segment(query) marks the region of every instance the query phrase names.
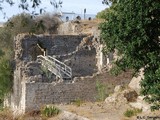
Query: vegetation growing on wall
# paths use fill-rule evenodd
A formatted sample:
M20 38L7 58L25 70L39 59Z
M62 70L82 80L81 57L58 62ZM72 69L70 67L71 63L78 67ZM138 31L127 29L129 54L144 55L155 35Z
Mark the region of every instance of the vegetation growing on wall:
M116 60L116 64L119 70L123 70L124 71L128 69L132 69L137 74L141 68L144 68L144 78L141 83L141 94L145 96L145 100L153 105L150 109L160 109L160 37L159 39L160 33L160 0L144 0L146 1L138 0L111 0L114 1L109 11L104 17L106 21L101 26L101 36L105 42L107 50L110 51L118 50L118 54L122 56L122 57ZM107 3L108 0L104 0L104 3Z

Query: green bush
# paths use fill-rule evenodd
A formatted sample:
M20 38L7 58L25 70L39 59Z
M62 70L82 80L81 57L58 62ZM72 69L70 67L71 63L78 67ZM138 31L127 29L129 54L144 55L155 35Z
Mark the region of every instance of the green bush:
M106 15L109 11L109 9L107 8L97 13L96 18L105 19L106 19Z
M11 65L9 60L6 58L0 58L0 103L1 105L6 95L12 91L13 80L12 71Z
M129 117L131 117L137 115L137 114L142 112L142 109L127 109L127 110L124 114L124 116Z
M60 111L57 107L53 106L45 106L42 110L41 112L43 116L48 117L52 117L57 115L61 112Z

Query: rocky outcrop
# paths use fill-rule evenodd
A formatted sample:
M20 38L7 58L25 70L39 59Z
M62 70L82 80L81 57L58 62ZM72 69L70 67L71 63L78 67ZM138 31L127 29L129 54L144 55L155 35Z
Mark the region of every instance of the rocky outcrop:
M142 109L143 113L144 112L150 111L150 104L146 103L143 99L145 97L141 96L138 96L135 102L131 102L129 103L130 105L131 106L135 108Z
M145 69L141 68L143 69L140 69L139 75L137 77L133 77L131 81L128 86L130 86L128 87L136 91L139 96L137 98L135 102L131 102L129 103L132 107L140 109L142 109L143 112L150 111L150 106L152 106L143 100L144 96L140 96L140 90L141 88L140 83L141 81L144 77L143 73L144 74L143 70Z
M140 87L141 89L140 85L140 81L144 78L143 73L144 75L143 70L144 69L141 69L139 75L137 77L133 77L131 81L128 86L130 86L128 87L136 91L138 95L139 93L140 95Z
M114 91L115 91L112 95L106 98L105 101L107 104L112 104L118 106L124 105L125 104L129 104L127 103L132 102L136 101L137 97L138 97L137 93L133 90L132 89L128 89L121 91L122 89L121 90L119 89L121 87L119 85L119 88L117 87L116 88Z
M141 96L140 95L140 89L141 89L140 85L140 81L144 78L143 73L143 69L141 69L138 77L133 77L131 81L128 86L128 88L124 88L123 86L119 85L115 87L114 92L113 94L105 99L105 102L108 104L112 104L118 106L124 105L125 104L129 104L131 107L135 108L142 109L143 112L150 111L150 107L151 105L147 103L142 99L145 97Z

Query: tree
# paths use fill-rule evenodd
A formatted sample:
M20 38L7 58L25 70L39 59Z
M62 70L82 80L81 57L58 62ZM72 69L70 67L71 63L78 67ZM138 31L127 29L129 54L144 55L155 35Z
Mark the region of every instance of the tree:
M107 51L113 51L116 49L121 57L117 59L115 63L118 69L124 71L128 69L133 69L134 73L138 73L141 68L144 68L144 78L141 82L141 94L145 96L145 100L152 105L151 110L160 109L160 13L160 0L144 0L146 1L138 0L114 0L114 2L105 16L105 22L101 24L100 29L101 27L101 36L105 43L107 47L106 46Z
M109 8L104 9L106 10L102 10L102 11L97 13L96 18L105 19L107 18L105 18L107 13L109 12Z
M0 105L1 103L4 99L5 96L12 91L12 87L13 83L12 78L13 80L12 76L13 78L12 73L12 69L10 63L11 63L7 58L3 57L4 58L0 58Z
M0 49L4 51L6 50L6 49L11 48L12 43L11 42L11 34L7 29L1 28L0 29ZM5 49L5 50L4 50L4 49Z
M14 36L16 36L18 34L28 32L32 32L32 29L34 29L35 24L34 20L33 20L31 15L30 14L22 13L23 14L19 14L10 18L5 24L4 27L4 29L10 30L11 34Z
M13 37L17 35L17 34L24 33L30 33L43 34L44 32L53 33L51 34L56 33L57 28L60 24L61 23L60 18L55 15L57 14L43 14L36 16L33 18L32 15L24 13L20 14L19 14L15 16L14 16L8 20L9 21L5 23L4 28L5 29L9 31L11 32L9 33L11 33Z

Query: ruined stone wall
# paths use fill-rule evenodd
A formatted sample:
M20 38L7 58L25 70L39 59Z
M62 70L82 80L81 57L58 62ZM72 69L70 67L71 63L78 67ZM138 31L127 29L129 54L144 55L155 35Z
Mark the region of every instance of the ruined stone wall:
M86 39L90 41L86 44L83 40L85 40L86 36L84 35L80 36L79 34L78 36L72 35L63 35L43 36L38 35L40 36L19 35L15 40L16 45L15 46L15 57L16 61L25 61L27 62L36 60L38 55L43 55L43 51L39 49L37 44L40 44L42 48L45 48L48 55L53 56L54 56L60 60L61 61L66 63L69 66L73 69L73 76L77 77L80 76L84 76L91 75L96 72L98 71L96 64L97 64L96 54L96 48L92 45L93 39L92 35L89 39ZM69 61L67 62L64 61Z
M35 60L36 56L42 54L42 50L39 49L37 44L39 44L42 48L46 49L48 55L58 55L69 54L71 52L75 51L77 46L80 44L81 40L85 37L84 35L80 36L70 35L18 35L15 39L15 59L25 60L29 60L30 61Z
M97 61L96 56L96 49L92 43L93 35L86 39L86 35L77 35L79 36L71 35L28 35L22 34L15 37L15 61L14 80L13 93L8 101L8 105L17 113L21 113L25 112L30 109L35 109L42 104L58 103L71 102L71 101L79 98L83 100L88 100L90 101L95 100L95 93L92 92L95 90L95 84L91 91L87 86L92 84L92 82L80 82L72 84L60 83L55 85L54 83L48 81L44 78L42 74L41 65L38 63L36 61L38 55L43 55L45 49L47 54L47 55L54 56L72 68L74 77L78 76L90 76L97 72L98 70L96 65Z
M69 34L74 35L78 35L85 34L93 36L93 39L92 44L95 44L93 45L96 50L96 65L98 69L99 72L101 72L104 67L108 68L112 67L109 65L111 65L111 61L113 61L113 53L106 54L106 55L102 53L102 51L104 47L104 43L100 40L100 36L99 23L103 22L98 20L94 19L96 20L89 20L91 21L85 20L79 21L75 20L66 22L60 25L58 29L58 34L63 35L67 35Z
M26 102L26 97L27 99L26 92L26 84L25 86L26 81L31 82L34 80L34 81L38 82L42 82L42 78L41 74L40 65L38 63L34 62L29 62L21 61L17 60L16 63L16 67L14 71L14 78L13 91L11 95L6 99L4 104L6 105L4 106L10 107L11 107L11 108L15 114L20 114L25 112Z
M93 47L92 50L88 50L86 47L84 50L81 50L74 55L70 58L72 60L69 60L74 62L70 62L73 69L72 68L73 74L73 75L77 77L84 76L90 76L94 74L92 73L96 73L98 71L96 66L97 60L95 56L96 56L96 51Z
M25 111L36 110L43 106L44 105L48 104L63 103L69 103L74 101L75 100L79 99L83 101L96 101L97 94L96 93L96 87L95 82L87 81L80 81L82 82L68 83L26 83L26 104ZM91 87L88 86L90 85Z

